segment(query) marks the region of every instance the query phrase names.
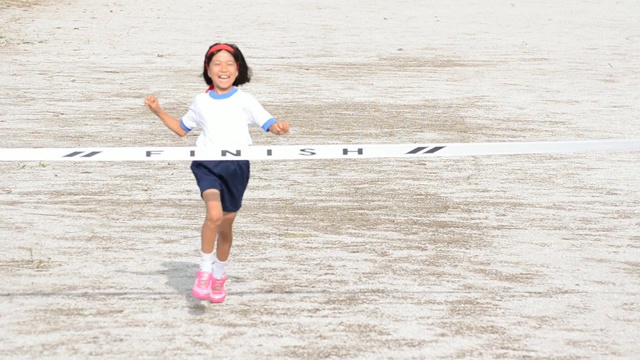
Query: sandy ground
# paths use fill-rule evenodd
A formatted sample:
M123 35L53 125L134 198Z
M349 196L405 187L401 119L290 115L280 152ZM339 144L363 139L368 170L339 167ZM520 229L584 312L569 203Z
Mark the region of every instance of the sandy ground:
M638 359L640 355L640 153L591 153L557 155L448 158L428 160L346 160L253 162L251 184L238 220L230 264L227 302L219 306L193 300L189 292L196 269L203 208L187 162L145 163L0 163L0 359L50 358L167 359L196 358L281 359ZM638 1L461 1L315 1L269 0L246 2L181 1L0 1L0 147L137 146L193 146L195 134L179 140L141 105L145 94L157 94L168 111L179 117L205 85L199 76L203 53L210 44L219 40L239 43L256 75L247 87L277 118L292 122L292 134L281 138L254 131L254 144L398 143L528 141L640 138L640 26Z

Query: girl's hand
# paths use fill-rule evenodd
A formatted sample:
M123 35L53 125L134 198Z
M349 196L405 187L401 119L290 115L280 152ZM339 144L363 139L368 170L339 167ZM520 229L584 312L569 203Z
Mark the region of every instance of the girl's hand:
M290 126L288 122L277 122L272 125L269 129L270 132L276 135L283 135L287 133L288 133Z
M145 106L150 109L150 111L156 114L161 110L158 99L154 96L150 95L145 99Z

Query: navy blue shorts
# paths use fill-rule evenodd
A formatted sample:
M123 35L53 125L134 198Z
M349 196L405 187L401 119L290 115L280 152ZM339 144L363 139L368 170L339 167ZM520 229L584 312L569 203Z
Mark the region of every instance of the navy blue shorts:
M244 193L248 185L250 174L250 166L249 161L245 160L223 161L193 161L191 165L191 169L194 175L201 194L210 189L215 189L219 191L222 205L223 212L237 212L241 207Z

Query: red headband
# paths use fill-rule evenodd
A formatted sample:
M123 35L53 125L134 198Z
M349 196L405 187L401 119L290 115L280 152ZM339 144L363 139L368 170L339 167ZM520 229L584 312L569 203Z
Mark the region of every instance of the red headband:
M207 57L213 53L214 52L221 50L225 50L231 53L232 54L234 53L234 49L230 46L226 44L219 44L210 48L207 54Z

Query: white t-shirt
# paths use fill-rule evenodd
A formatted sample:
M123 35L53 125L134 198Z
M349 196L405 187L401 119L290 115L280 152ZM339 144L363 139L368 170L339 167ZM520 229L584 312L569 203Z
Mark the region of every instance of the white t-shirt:
M195 98L187 113L181 118L181 127L188 132L195 128L201 128L201 133L196 143L198 147L232 148L243 147L253 144L249 131L249 125L254 124L261 127L266 131L276 121L253 96L235 87L230 92L223 94L215 94L214 91L198 94Z

